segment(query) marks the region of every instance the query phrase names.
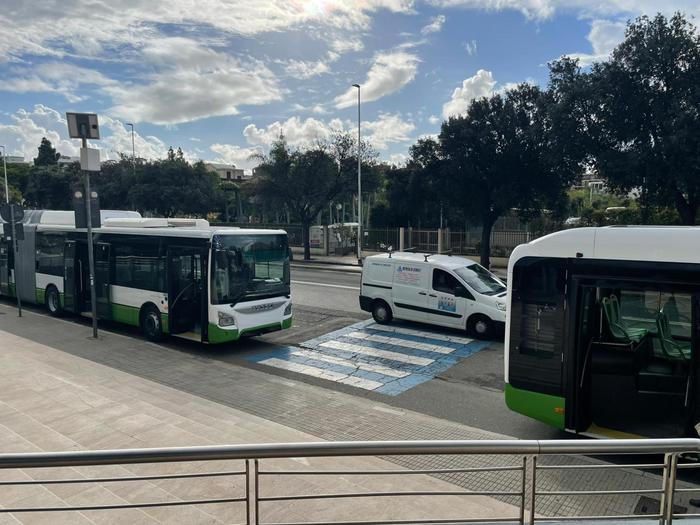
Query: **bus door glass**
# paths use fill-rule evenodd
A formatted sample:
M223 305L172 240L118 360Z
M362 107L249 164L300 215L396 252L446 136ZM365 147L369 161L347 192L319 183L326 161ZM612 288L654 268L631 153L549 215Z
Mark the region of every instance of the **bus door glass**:
M71 312L77 312L76 289L77 284L76 277L76 245L75 241L66 241L64 249L64 309Z
M4 239L0 239L0 295L9 295L9 244Z
M168 250L168 286L170 333L179 334L190 332L201 334L202 330L203 310L203 257L201 249L196 247L184 247L170 246Z
M99 242L95 246L95 282L97 314L100 319L107 319L111 318L110 291L110 244Z

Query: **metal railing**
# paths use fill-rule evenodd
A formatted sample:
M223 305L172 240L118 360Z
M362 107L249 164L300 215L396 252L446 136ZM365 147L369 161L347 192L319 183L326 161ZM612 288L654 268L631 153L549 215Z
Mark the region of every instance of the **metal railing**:
M80 512L159 507L204 506L216 504L239 505L241 524L272 525L262 519L267 504L302 504L309 501L363 500L367 498L398 499L448 496L457 497L487 496L512 501L513 514L504 516L468 516L446 518L371 519L351 522L346 516L334 516L325 521L276 521L273 525L322 524L343 524L364 525L384 523L528 523L562 521L653 519L664 525L670 525L675 518L700 517L700 514L679 514L674 511L674 498L679 493L700 492L700 488L677 488L676 476L679 469L700 469L700 464L679 464L679 454L700 452L700 439L669 439L665 440L553 440L549 441L521 440L346 442L302 443L121 450L42 453L0 454L0 469L41 469L45 468L172 463L181 462L242 461L243 468L197 472L79 478L45 477L10 480L3 476L0 487L122 483L224 477L238 480L239 487L230 486L232 493L217 497L75 505L24 506L2 503L1 514L20 514L32 512ZM384 477L426 476L448 480L458 474L470 475L515 473L515 485L507 490L464 490L455 485L443 490L387 490L307 492L288 491L300 485L299 478ZM285 458L327 458L375 456L388 459L397 456L506 456L507 464L465 468L387 469L279 469L279 462L272 462L272 467L263 467L263 461ZM539 477L546 471L575 472L632 468L661 472L657 488L623 487L608 491L593 487L587 490L544 490L538 486ZM660 497L660 511L654 514L598 515L546 515L539 511L542 498L598 497L611 495L656 495ZM573 464L540 464L539 460L547 456L580 456L588 454L598 456L628 454L663 456L663 462L656 461L619 464L588 460ZM280 481L290 478L297 480L286 485ZM279 492L280 485L287 490Z

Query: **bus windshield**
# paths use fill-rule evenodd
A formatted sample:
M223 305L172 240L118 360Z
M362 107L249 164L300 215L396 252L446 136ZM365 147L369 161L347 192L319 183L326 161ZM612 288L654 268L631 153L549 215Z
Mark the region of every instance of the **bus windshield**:
M234 303L241 301L280 295L288 295L290 284L287 237L281 235L218 235L213 238L212 290L211 297L212 304Z
M474 264L462 268L458 268L454 270L457 275L463 279L473 290L483 295L496 295L507 290L502 283L490 272L479 264Z

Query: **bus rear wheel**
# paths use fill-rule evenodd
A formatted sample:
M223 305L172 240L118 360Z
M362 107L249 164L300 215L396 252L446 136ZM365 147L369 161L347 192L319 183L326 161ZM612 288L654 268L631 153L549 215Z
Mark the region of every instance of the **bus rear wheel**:
M57 317L62 315L63 309L61 305L60 296L59 292L55 286L52 285L47 288L45 295L45 304L47 309L52 316Z
M156 307L152 305L147 305L142 310L140 318L140 327L143 334L151 341L157 341L161 339L163 334L162 329L162 323L160 313Z

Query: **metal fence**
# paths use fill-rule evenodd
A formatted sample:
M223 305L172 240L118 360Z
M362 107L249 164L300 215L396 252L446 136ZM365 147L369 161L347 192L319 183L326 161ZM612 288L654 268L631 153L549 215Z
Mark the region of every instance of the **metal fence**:
M700 492L700 488L677 488L676 477L679 469L699 468L697 464L679 464L680 453L700 452L700 439L641 440L523 440L331 442L219 446L159 449L5 454L0 454L0 469L6 470L0 483L5 494L11 487L41 487L64 485L103 485L137 483L152 483L151 490L142 490L138 501L54 505L48 504L31 506L31 502L44 502L46 497L16 498L2 502L1 514L92 512L167 507L227 505L236 507L236 512L227 507L227 522L263 525L340 524L366 525L384 523L458 523L487 522L531 524L542 521L628 520L641 518L669 525L677 518L697 518L700 514L678 514L673 501L679 493ZM394 469L309 468L309 458L339 458L418 456L461 455L508 458L506 464L467 468L410 470ZM559 516L543 514L541 500L548 498L597 497L608 498L612 495L654 495L660 498L660 509L657 513L617 515ZM631 468L660 472L655 489L622 486L607 490L592 487L588 490L544 490L537 481L544 472L552 471L579 476L584 469L627 469ZM478 495L511 500L511 514L487 517L470 515L441 518L405 516L406 498L425 498L424 510L435 510L435 498L447 497L472 498ZM408 475L451 480L456 476L478 476L485 473L511 476L512 486L506 490L494 490L493 484L484 483L475 490L464 490L455 485L439 485L438 489L406 490ZM170 465L165 472L122 476L108 475L85 477L85 469L62 472L63 467L177 463L195 462L198 472L182 472ZM182 489L192 486L198 478L227 478L217 484L224 494L212 496L211 491L199 489L198 496L164 500L143 500L143 495L162 494L157 488L168 480L178 480ZM564 461L540 463L544 456L566 458L588 454L597 456L631 454L651 457L648 462L617 464L590 461L576 464ZM380 478L394 481L383 483L381 490L360 490L362 483L351 483L352 490L345 492L329 490L329 478L347 480L358 476L365 480ZM322 521L309 521L303 504L334 501L322 507L331 513ZM338 515L338 501L358 501L349 515ZM381 516L356 521L357 509L381 511ZM206 470L206 465L219 465L224 461L237 462L238 468ZM371 507L361 505L370 497L385 503ZM280 462L282 458L305 458L304 462ZM285 506L275 514L268 511L269 505ZM27 470L51 468L47 475ZM94 490L97 495L113 494L107 490ZM286 518L281 522L276 519L277 515ZM300 521L289 518L306 517Z

